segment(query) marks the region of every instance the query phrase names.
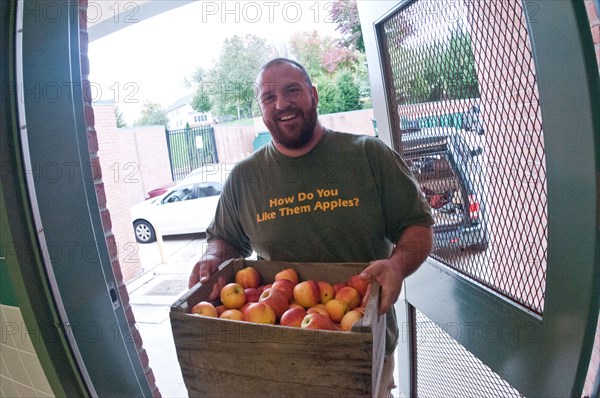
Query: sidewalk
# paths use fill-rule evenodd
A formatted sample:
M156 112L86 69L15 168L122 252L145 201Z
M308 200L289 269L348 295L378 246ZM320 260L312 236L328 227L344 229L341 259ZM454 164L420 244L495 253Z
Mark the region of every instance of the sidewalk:
M142 276L127 285L131 306L136 320L136 324L142 338L144 348L147 352L149 359L149 364L153 371L156 380L156 384L164 398L186 398L188 394L184 384L176 354L169 318L170 305L174 303L180 296L188 290L187 284L189 275L194 264L200 256L204 249L205 241L203 234L180 236L176 238L164 238L164 251L165 263L161 263L161 256L157 243L138 245L140 260L145 272Z

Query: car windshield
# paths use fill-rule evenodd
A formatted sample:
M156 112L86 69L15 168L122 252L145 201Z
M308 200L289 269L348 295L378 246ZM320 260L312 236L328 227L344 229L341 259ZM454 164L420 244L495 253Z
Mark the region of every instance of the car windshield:
M162 201L162 203L170 203L189 200L194 199L198 197L197 192L194 185L190 184L191 185L187 185L174 188L170 193L169 192Z

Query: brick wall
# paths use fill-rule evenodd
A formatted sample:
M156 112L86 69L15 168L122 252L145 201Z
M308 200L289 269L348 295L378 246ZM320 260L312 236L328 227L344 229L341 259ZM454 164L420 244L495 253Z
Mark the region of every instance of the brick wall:
M91 169L96 188L97 197L103 223L103 227L107 246L111 255L111 263L123 307L125 311L131 334L134 339L141 362L154 397L161 397L161 393L156 385L152 369L149 366L148 356L142 345L142 339L135 325L135 318L129 302L129 298L121 270L121 265L118 254L118 249L111 221L111 215L107 207L107 189L103 180L103 172L99 155L99 144L95 124L95 114L91 102L92 97L89 76L88 39L87 28L87 12L88 0L79 0L80 53L82 85L84 89L84 109L86 130L90 155Z
M99 105L93 104L95 127L97 132L98 148L97 156L103 173L102 178L106 199L105 226L110 227L115 240L118 252L118 258L124 283L139 275L142 271L138 254L138 249L131 224L129 209L131 205L128 188L140 185L139 166L133 156L127 157L122 155L128 153L122 142L120 133L116 126L115 108L113 103Z

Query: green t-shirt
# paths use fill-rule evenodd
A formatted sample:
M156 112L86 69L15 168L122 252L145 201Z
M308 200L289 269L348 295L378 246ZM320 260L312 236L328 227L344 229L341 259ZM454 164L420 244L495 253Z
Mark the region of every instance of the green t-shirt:
M394 244L407 226L418 225L429 226L433 224L430 209L417 183L399 154L374 137L342 133L326 130L324 137L310 153L293 159L282 154L270 143L236 165L224 186L214 220L207 230L207 240L218 238L225 240L238 249L243 256L249 256L254 249L258 256L266 260L309 262L365 262L389 257ZM395 345L397 332L394 313L387 317L396 328L394 340L387 343Z

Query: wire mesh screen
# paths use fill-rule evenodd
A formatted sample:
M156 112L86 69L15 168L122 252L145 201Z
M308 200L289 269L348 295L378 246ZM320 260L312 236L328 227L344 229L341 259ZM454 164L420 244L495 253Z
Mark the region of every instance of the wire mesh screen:
M431 398L473 397L500 398L522 397L522 395L496 373L453 339L454 334L464 332L452 325L441 327L437 325L420 312L416 311L417 377L417 396Z
M419 181L436 219L434 257L454 269L539 314L543 314L547 244L546 167L536 76L522 3L518 0L489 1L479 0L423 0L411 2L382 23L383 50L387 57L387 74L393 86L388 88L390 100L398 109L394 143Z

